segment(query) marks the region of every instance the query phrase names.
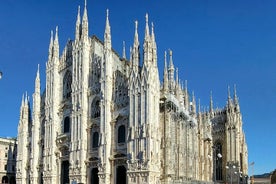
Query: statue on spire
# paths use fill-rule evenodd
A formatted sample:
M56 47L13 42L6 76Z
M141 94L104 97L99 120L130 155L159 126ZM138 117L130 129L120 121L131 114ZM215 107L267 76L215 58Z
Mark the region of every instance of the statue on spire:
M109 20L109 11L107 8L106 13L106 24L104 37L104 41L105 47L111 49L111 30Z
M86 0L85 0L85 4L83 16L82 21L82 30L81 28L82 32L82 38L87 38L88 36L88 23L87 8L87 4Z

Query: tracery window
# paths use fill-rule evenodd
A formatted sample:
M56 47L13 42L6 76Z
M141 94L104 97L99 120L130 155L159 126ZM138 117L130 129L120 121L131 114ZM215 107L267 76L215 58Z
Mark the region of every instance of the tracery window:
M65 133L69 133L70 129L70 119L71 118L67 117L64 119L63 132Z
M94 132L93 134L92 141L92 148L97 148L99 145L99 133L98 132Z
M72 76L70 71L67 71L65 75L64 74L63 83L63 98L65 99L69 99L71 98L72 88L71 90L72 80Z
M95 54L92 55L92 60L90 64L90 68L91 72L89 78L89 85L91 88L93 93L95 93L95 94L100 92L100 86L101 70L101 57Z
M91 107L91 116L92 118L96 118L100 117L100 112L101 114L100 109L100 100L98 99L96 99L92 102Z
M126 138L124 137L126 137L125 134L125 126L124 125L120 125L118 129L118 143L125 143Z
M112 95L114 95L115 107L120 108L127 106L128 102L128 84L127 79L120 71L116 71L115 74L115 81L114 89L115 93Z

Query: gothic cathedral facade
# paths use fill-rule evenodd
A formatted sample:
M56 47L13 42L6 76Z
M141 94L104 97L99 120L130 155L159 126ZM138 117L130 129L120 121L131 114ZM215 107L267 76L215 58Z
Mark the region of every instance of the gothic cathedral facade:
M134 42L130 52L130 58L126 60L125 47L121 57L112 49L111 34L108 11L107 11L104 41L99 40L96 36L89 37L87 9L85 4L82 19L78 9L75 31L75 40L69 40L60 55L59 51L58 28L54 36L52 31L49 47L48 60L46 64L46 91L41 92L39 68L36 77L31 110L29 96L23 95L18 128L18 147L16 177L17 184L57 184L76 183L99 184L132 184L139 183L143 184L199 183L225 182L230 180L235 183L245 181L247 173L247 146L242 126L242 118L238 98L235 91L233 97L228 94L227 105L222 109L214 110L211 98L209 111L201 111L200 104L196 104L195 95L190 95L186 85L182 85L178 76L178 69L174 67L172 51L165 53L163 79L160 84L157 57L157 48L153 24L149 27L147 14L143 44L139 44L137 20L135 24ZM233 176L233 172L241 173Z

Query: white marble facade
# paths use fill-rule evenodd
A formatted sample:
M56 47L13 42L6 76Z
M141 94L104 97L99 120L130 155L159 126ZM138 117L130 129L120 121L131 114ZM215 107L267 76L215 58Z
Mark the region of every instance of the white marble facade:
M44 92L40 92L40 74L39 69L35 81L35 90L33 96L33 106L31 111L28 96L24 95L22 101L18 131L18 148L19 153L17 159L17 184L33 183L55 184L76 183L127 184L138 183L144 184L201 182L210 183L215 180L226 181L228 173L224 166L234 162L243 173L247 174L247 148L242 126L242 121L238 101L235 92L233 101L228 94L228 103L225 108L218 110L213 110L211 99L209 112L202 112L196 103L194 95L189 95L187 85L183 86L180 82L177 69L174 65L172 51L165 53L163 79L161 85L157 64L157 46L155 40L153 23L150 28L146 14L145 33L142 45L138 37L138 23L135 24L134 40L129 59L126 58L124 47L122 57L112 49L111 34L108 11L106 18L106 27L104 33L104 41L99 40L96 36L88 37L88 21L86 4L81 18L79 7L75 28L75 39L68 41L61 55L59 51L58 28L55 35L51 34L48 60L46 66L46 87ZM218 152L222 154L222 158L216 158Z

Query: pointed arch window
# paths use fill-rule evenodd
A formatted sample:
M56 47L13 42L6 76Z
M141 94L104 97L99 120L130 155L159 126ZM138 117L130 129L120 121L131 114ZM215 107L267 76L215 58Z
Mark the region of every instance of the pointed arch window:
M214 151L215 155L214 153L215 157L215 173L216 181L218 181L222 180L222 160L221 156L218 156L222 154L222 145L219 141L219 143L216 143L215 149Z
M71 98L72 88L71 90L72 80L72 76L70 71L67 71L65 75L64 74L63 83L63 98L65 99L69 99Z
M125 126L124 125L120 125L118 129L118 143L125 143L126 136L125 135Z
M70 131L70 118L68 117L67 116L64 120L63 132L65 133L69 133Z
M92 143L92 148L97 148L99 145L99 133L98 132L94 132L93 134Z

